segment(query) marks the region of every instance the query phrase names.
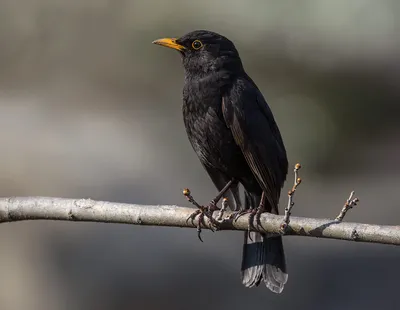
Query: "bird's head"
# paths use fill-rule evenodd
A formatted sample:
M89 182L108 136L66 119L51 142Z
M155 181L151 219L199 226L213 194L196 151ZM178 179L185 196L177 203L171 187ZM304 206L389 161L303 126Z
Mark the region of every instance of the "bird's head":
M153 43L177 50L181 53L184 68L187 73L199 75L206 74L210 72L222 70L236 72L242 69L241 61L238 52L233 44L230 40L223 36L214 32L203 30L197 30L186 34L179 38L165 38L153 41Z

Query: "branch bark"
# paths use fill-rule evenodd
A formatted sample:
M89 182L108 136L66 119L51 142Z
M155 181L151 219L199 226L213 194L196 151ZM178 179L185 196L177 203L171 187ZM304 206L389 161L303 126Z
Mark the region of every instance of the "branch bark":
M52 220L115 223L139 225L194 228L191 222L186 219L193 213L193 209L171 205L143 205L97 201L89 199L70 199L43 197L12 197L8 198L0 198L0 223L29 220ZM285 235L293 235L337 239L352 241L400 245L400 226L389 226L344 222L336 220L296 217L290 217L290 223ZM279 233L284 217L271 214L262 214L260 231L275 234ZM222 230L237 230L246 231L248 224L248 216L242 216L236 222L230 221L223 222L220 228ZM218 212L214 212L215 218ZM230 211L224 214L229 215Z

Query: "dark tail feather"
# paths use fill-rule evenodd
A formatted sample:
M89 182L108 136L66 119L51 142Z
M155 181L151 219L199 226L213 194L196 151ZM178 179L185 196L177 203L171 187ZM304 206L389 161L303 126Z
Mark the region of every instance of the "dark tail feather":
M288 278L283 247L282 236L266 238L266 235L256 232L245 232L245 237L243 250L242 267L242 282L247 287L251 287L258 286L263 278L266 286L272 291L276 293L281 293ZM247 193L245 193L245 208L251 207L252 208L257 207L260 201L260 197L251 196Z
M263 271L263 279L266 286L272 291L276 293L280 293L283 291L285 283L287 282L288 276L286 266L285 256L283 247L282 236L277 236L279 237L264 238L264 246L266 254L265 253L266 258Z

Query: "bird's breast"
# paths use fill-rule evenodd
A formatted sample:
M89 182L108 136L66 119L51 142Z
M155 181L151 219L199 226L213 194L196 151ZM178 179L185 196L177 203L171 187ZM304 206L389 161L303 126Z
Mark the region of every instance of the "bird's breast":
M226 124L222 114L222 96L218 93L213 93L196 89L196 91L192 88L188 87L184 91L183 105L182 109L184 122L189 140L194 150L203 164L214 167L222 170L226 169L229 165L233 165L238 161L238 157L242 157L241 151L234 141L232 134Z

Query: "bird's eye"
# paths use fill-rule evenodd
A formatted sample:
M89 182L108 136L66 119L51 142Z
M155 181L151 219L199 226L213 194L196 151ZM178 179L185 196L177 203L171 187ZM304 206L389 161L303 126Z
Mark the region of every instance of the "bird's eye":
M192 45L193 49L197 50L201 48L202 46L203 48L203 45L201 41L200 40L196 40L194 41L193 41Z

